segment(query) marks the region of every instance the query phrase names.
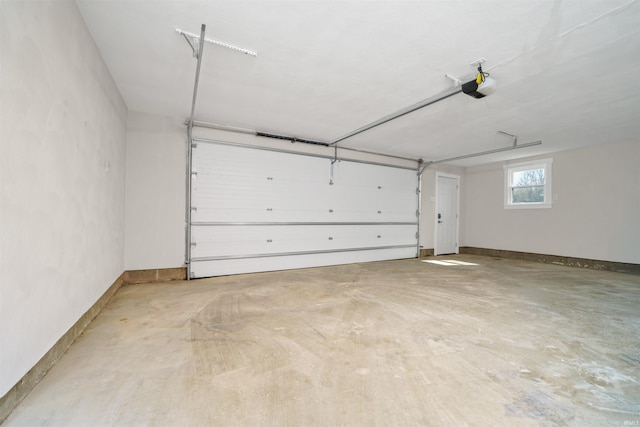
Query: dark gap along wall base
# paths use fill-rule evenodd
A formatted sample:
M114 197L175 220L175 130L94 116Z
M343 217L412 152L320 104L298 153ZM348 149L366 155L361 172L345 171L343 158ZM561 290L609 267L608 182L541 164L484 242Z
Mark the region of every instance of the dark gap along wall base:
M153 269L143 270L135 270L123 272L123 278L124 284L132 284L151 283L171 281L182 280L186 280L187 276L185 267L178 268Z
M640 264L636 264L597 260L551 255L493 249L470 247L460 247L460 254L464 254L479 255L512 259L535 262L547 263L573 267L594 269L634 274L640 274Z
M123 273L92 306L89 310L83 314L80 318L28 372L23 376L19 382L15 385L2 397L0 397L0 424L10 415L13 410L33 389L46 374L66 352L73 343L84 331L94 318L98 315L120 288L125 284L124 279L125 273Z
M186 268L180 268L158 269L126 271L115 281L99 299L54 345L22 378L19 382L2 397L0 397L0 424L9 416L14 409L33 389L46 374L66 352L76 339L80 336L95 317L107 306L109 302L121 287L130 284L153 283L186 279Z
M434 256L434 250L433 248L429 249L425 249L421 248L420 251L420 258L424 258L430 256Z

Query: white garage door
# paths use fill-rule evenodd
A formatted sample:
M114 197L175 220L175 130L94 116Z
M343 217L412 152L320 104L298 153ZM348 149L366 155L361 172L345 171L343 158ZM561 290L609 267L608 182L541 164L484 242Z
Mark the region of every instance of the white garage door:
M337 161L331 169L331 159L281 151L267 150L218 142L195 140L192 152L190 246L189 275L193 278L393 259L417 257L417 175L415 170L349 161Z

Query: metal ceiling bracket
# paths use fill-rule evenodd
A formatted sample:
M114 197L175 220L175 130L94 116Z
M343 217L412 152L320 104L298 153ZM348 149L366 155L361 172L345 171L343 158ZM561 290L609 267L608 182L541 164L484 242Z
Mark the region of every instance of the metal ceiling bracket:
M201 40L229 49L248 55L256 57L258 55L257 52L237 46L226 43L218 40L208 39L201 35L193 34L176 28L175 31L180 34L183 35L192 48L194 57L197 57L198 46Z
M461 79L457 78L456 77L449 74L445 74L445 78L446 77L452 80L454 84L454 87L458 87L462 85L463 83L463 81Z
M514 148L517 144L517 140L519 138L515 135L502 131L497 131L498 134L500 134L508 136L512 138L513 140L513 144Z
M185 39L192 49L193 51L193 57L198 59L199 55L199 37L194 35L182 32L179 32Z

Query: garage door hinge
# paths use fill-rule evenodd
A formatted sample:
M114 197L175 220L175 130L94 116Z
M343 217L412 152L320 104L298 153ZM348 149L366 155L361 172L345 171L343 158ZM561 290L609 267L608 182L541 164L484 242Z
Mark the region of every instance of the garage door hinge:
M191 246L194 247L198 246L197 245L197 242L191 242Z
M197 148L198 144L197 142L192 142L191 147L193 148Z
M197 177L198 173L196 170L193 170L191 173L192 175Z
M191 209L192 211L197 212L197 207L196 206L192 206Z
M419 238L419 234L417 231L415 234L415 238L418 239Z
M416 210L416 217L419 217L419 210Z
M419 195L420 193L420 189L418 188L416 188L416 194Z

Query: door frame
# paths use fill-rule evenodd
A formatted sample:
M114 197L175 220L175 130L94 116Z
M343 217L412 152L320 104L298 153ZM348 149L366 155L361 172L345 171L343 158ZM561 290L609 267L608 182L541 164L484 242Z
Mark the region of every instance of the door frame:
M456 208L456 243L455 254L459 254L459 232L460 210L460 183L461 177L457 175L439 172L435 172L435 199L434 222L434 256L439 255L438 240L438 221L437 214L439 210L439 178L441 177L455 179L456 181L456 201L457 199Z

